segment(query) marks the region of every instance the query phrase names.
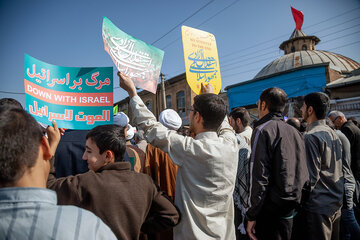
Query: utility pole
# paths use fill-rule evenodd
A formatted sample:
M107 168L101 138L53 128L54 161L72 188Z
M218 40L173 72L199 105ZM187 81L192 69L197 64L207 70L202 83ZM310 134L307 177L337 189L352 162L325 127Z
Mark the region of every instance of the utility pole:
M162 106L162 110L165 110L166 108L166 104L165 89L164 78L164 74L162 73L160 73L161 81L161 90Z

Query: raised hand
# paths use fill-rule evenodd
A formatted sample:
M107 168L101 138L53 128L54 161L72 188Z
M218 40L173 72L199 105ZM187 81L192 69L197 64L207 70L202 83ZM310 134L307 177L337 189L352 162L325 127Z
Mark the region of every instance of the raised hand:
M201 87L202 93L213 93L213 88L211 84L212 83L210 83L205 86L204 83L201 83Z
M57 125L56 121L53 120L52 122L53 126L51 126L49 125L46 130L48 137L48 139L50 147L51 154L54 155L57 147L60 141L61 136L61 132Z
M124 89L124 90L128 92L130 98L137 95L136 89L134 84L132 80L127 76L120 72L118 72L118 76L120 77L120 87Z

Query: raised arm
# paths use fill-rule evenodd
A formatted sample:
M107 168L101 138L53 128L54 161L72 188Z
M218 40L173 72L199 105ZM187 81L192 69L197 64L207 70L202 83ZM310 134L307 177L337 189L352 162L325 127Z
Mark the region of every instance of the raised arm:
M140 128L145 131L144 135L148 142L157 147L170 154L170 157L174 148L170 148L170 145L176 146L177 151L179 148L186 149L188 145L188 141L192 141L192 138L179 135L176 131L168 129L158 122L152 112L147 109L147 108L139 96L137 95L135 86L131 79L121 73L118 73L120 80L120 87L127 91L129 95L130 99L130 104L132 109L133 115L133 122ZM180 165L182 163L173 161L175 164Z

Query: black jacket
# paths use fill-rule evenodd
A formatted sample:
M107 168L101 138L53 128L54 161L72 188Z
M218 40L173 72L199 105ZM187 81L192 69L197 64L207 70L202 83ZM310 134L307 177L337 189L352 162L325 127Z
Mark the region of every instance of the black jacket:
M255 129L252 136L252 150L250 162L251 183L250 188L250 200L251 206L247 212L247 220L256 220L263 207L268 206L277 208L277 213L283 216L293 210L300 201L302 188L308 179L308 173L304 140L300 132L293 127L284 122L280 113L269 113L253 125Z
M55 163L54 163L56 170L56 177L65 177L71 175L75 175L89 171L87 162L81 159L85 150L86 140L86 136L89 130L67 130L62 137L56 150L55 157Z

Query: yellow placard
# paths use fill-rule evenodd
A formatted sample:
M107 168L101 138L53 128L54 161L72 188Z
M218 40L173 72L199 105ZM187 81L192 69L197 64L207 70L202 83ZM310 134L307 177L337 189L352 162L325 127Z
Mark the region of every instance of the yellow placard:
M215 95L219 93L221 89L221 79L219 61L215 37L213 34L203 31L185 26L182 26L182 38L186 72L186 78L189 85L192 90L197 94L201 94L201 83L204 83L206 86L209 82L213 86Z

